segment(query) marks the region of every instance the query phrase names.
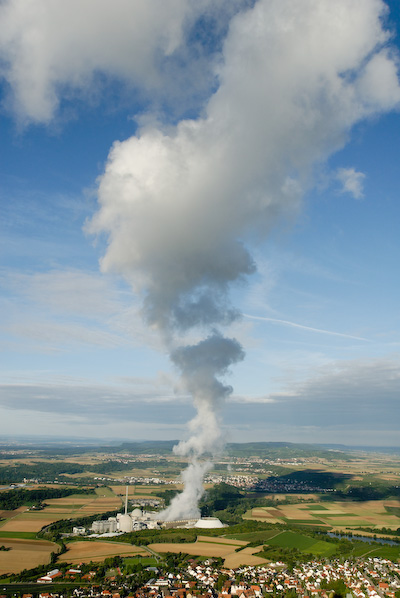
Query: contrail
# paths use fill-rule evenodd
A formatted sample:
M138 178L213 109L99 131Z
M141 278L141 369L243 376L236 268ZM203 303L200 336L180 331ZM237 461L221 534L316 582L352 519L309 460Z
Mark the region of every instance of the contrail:
M271 322L285 325L306 330L313 332L346 338L356 340L367 342L370 342L370 340L365 338L346 334L307 326L296 323L290 321L279 319L260 316L256 316L248 314L243 314L244 317L251 319Z

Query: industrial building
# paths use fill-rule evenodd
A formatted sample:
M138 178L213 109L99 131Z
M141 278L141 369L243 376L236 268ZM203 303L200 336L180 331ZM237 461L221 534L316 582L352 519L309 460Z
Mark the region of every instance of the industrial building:
M127 533L143 529L178 528L187 528L210 529L222 528L226 526L217 518L213 517L206 517L198 519L188 519L176 521L164 521L160 520L158 512L152 512L144 511L137 507L133 509L131 513L128 513L128 486L126 492L124 513L118 513L116 517L110 517L106 520L97 520L92 523L91 530L94 534L112 534Z

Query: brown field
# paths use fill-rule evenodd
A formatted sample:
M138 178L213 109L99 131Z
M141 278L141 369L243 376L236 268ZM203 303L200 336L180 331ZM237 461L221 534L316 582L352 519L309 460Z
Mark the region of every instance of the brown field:
M59 549L58 545L51 542L35 540L15 539L1 538L1 544L12 549L9 551L1 552L0 563L0 574L13 573L17 573L25 569L30 569L49 562L51 552L55 552Z
M245 547L237 553L235 549L241 546L245 546L247 542L235 540L228 541L226 538L214 538L210 539L209 537L199 536L195 543L183 543L179 544L171 543L166 544L162 543L152 544L148 546L158 553L172 552L177 553L181 552L196 556L215 557L220 557L224 558L224 566L231 568L235 568L241 565L255 565L268 563L268 561L260 557L253 555L262 549L262 547Z
M150 548L157 552L163 553L170 552L177 553L182 552L193 555L211 557L224 557L234 551L235 545L231 545L207 542L196 542L192 543L157 543L148 545Z
M98 499L95 496L89 497L81 495L71 495L66 497L61 498L47 499L45 500L46 504L53 505L61 505L65 504L69 505L74 504L78 504L82 505L91 503Z
M31 520L24 519L17 517L19 518L12 519L8 521L1 527L1 531L24 532L35 532L39 531L42 527L60 519L60 517L55 517L51 518Z
M60 556L60 560L73 563L74 564L82 562L97 562L102 561L106 558L118 555L130 556L133 555L140 555L149 556L149 553L143 547L138 547L123 543L100 541L79 541L75 542L67 543L67 552Z
M5 511L0 511L0 518L4 518L6 519L17 516L18 514L23 512L25 511L27 507L23 506L20 507L12 511L8 511L4 510ZM0 521L0 525L1 527L1 523Z
M244 548L242 551L229 554L225 559L224 563L225 567L233 569L240 567L242 565L252 566L263 565L269 562L265 559L254 554L262 550L262 545L257 547L252 547Z
M210 538L209 536L198 536L197 538L197 542L202 542L216 544L229 545L237 547L240 546L245 546L249 543L247 541L239 540L232 539L223 537L214 537Z

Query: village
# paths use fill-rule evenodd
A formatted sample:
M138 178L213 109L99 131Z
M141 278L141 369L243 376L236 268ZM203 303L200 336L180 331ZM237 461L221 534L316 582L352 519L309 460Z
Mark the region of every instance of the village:
M305 598L331 598L333 594L347 598L398 598L400 589L400 565L389 560L375 557L357 561L341 560L326 561L317 559L297 566L290 570L280 561L257 567L247 566L231 569L223 568L217 559L208 559L201 563L193 558L170 567L170 572L163 567L148 567L138 573L142 580L144 575L151 578L140 587L135 587L138 577L134 574L124 575L123 559L121 565L106 570L103 581L99 580L98 563L90 563L91 569L86 564L81 567L54 569L36 580L38 584L51 584L52 591L45 590L35 593L40 598L63 598L66 594L78 598L225 598L261 598L269 595ZM55 592L56 582L82 580L82 586L78 584L72 589ZM22 598L34 598L32 594L22 594ZM0 594L0 598L8 598L5 594Z

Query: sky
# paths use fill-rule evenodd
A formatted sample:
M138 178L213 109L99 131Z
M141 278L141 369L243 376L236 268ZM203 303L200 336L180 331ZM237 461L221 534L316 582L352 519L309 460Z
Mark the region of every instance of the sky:
M278 441L387 446L400 445L399 193L398 158L400 152L399 7L395 0L256 0L113 0L4 0L0 5L0 434L135 440L185 438L195 411L188 384L183 384L176 346L191 346L219 330L241 344L246 357L223 369L223 382L231 386L221 409L222 437L227 442Z

